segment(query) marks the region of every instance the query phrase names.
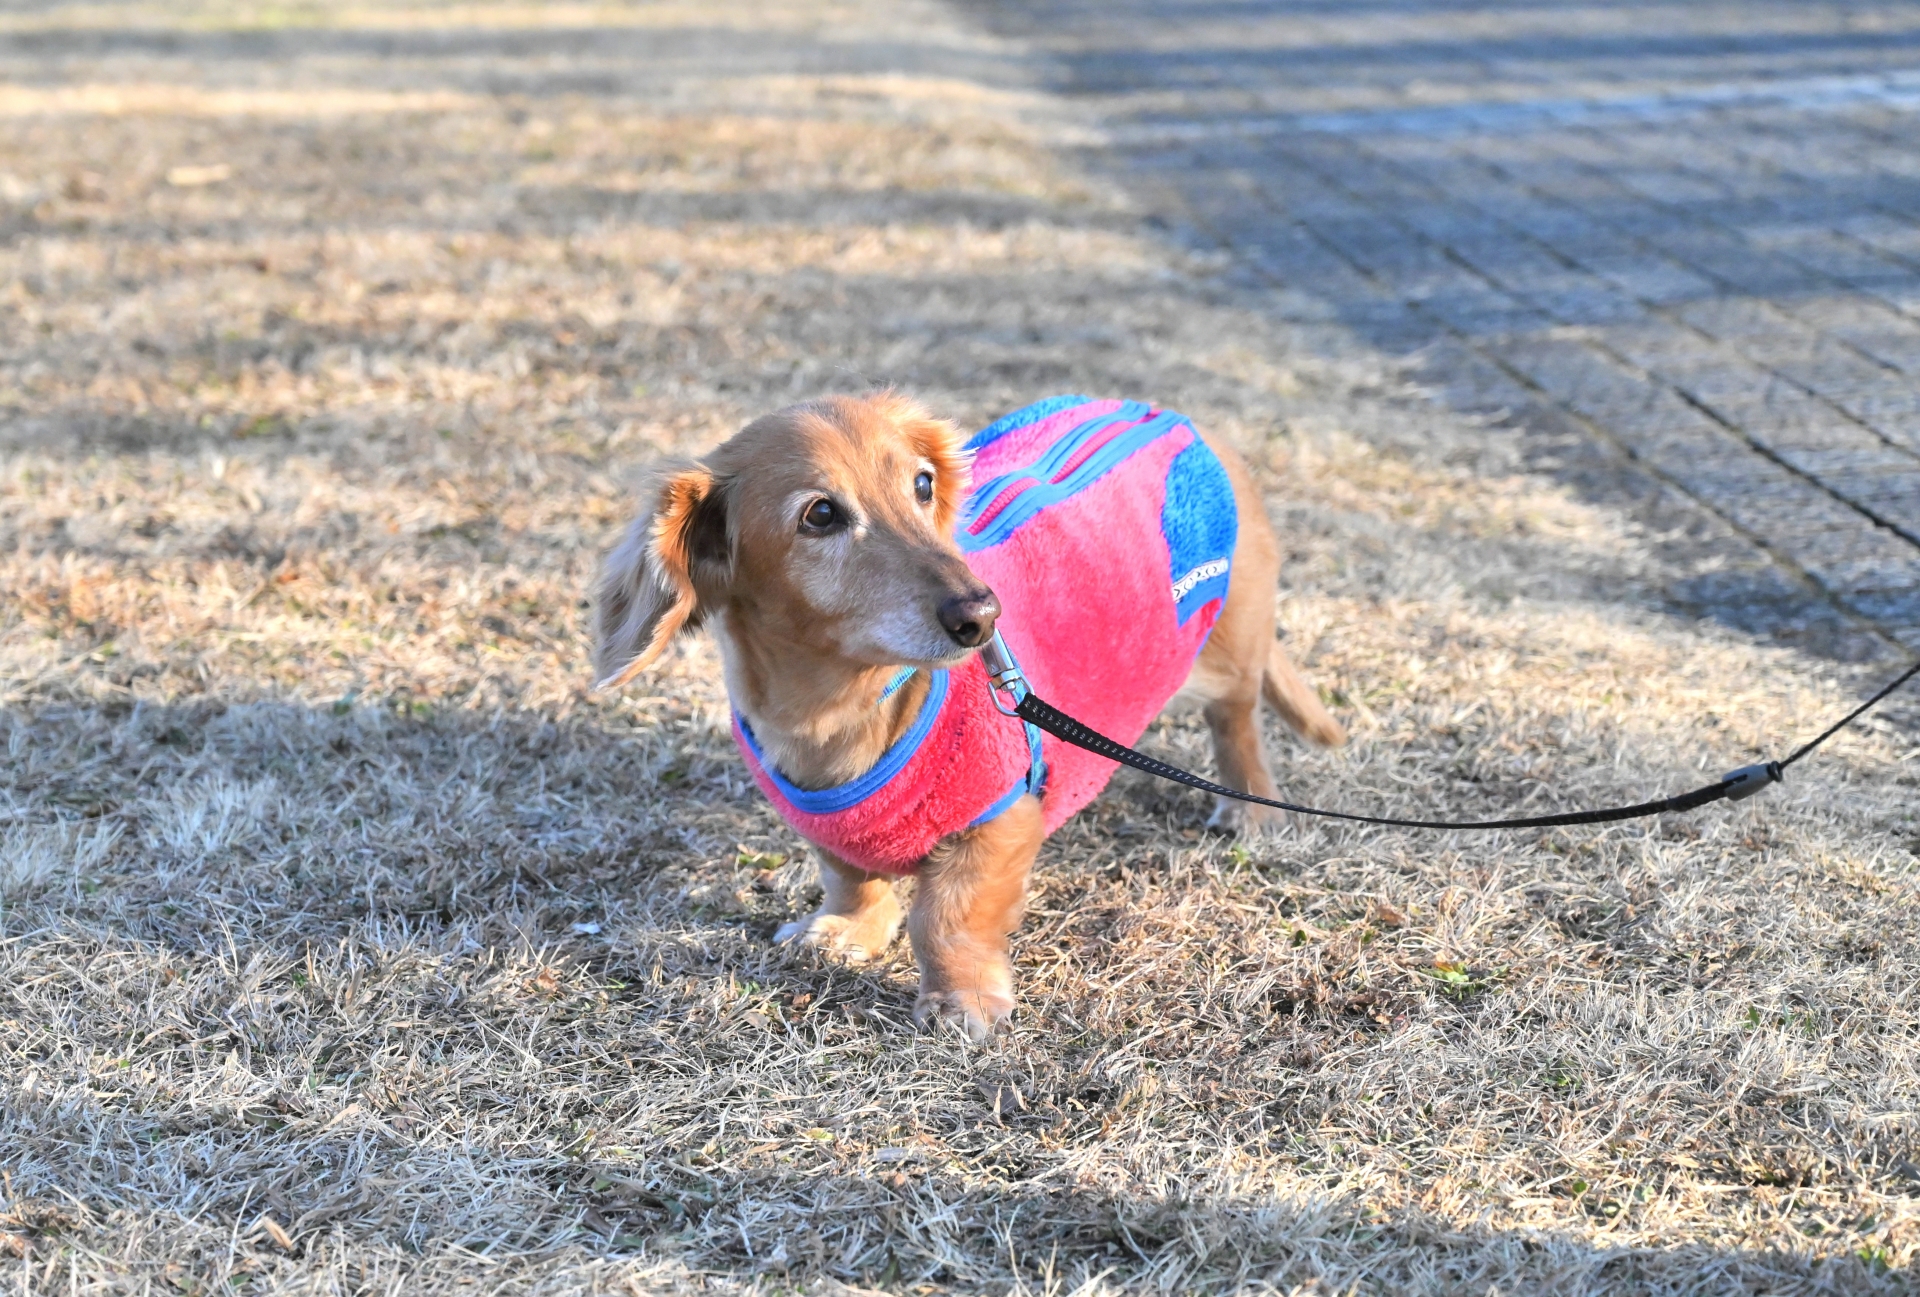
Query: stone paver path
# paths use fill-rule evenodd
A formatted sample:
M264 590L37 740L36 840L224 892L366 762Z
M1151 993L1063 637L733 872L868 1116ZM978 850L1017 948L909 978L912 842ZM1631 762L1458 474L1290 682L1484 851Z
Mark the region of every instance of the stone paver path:
M1611 447L1719 519L1770 559L1780 583L1881 636L1920 646L1920 4L1526 3L1493 6L1407 0L1259 4L1198 0L1001 7L992 24L1054 57L1056 85L1094 108L1121 167L1180 195L1189 220L1262 280L1275 308L1373 349L1422 361L1425 374L1456 407L1567 430Z

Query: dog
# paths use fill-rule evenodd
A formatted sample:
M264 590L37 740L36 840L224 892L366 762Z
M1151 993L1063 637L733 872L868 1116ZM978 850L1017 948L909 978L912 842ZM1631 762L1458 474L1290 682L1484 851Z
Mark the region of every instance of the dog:
M895 880L916 877L907 926L921 978L915 1021L954 1026L981 1041L1015 1008L1009 938L1021 919L1028 876L1042 839L1098 793L1117 766L999 712L977 650L999 630L1039 695L1111 737L1131 744L1176 694L1198 699L1210 728L1220 783L1275 798L1256 714L1262 697L1304 739L1331 747L1345 734L1283 654L1273 632L1280 554L1259 494L1241 458L1178 415L1135 402L1060 396L1022 408L969 438L907 397L888 392L811 400L758 418L703 459L659 468L642 491L642 510L605 560L594 597L594 663L604 689L621 686L657 660L677 634L710 624L720 649L738 744L761 789L817 851L824 897L818 909L775 935L857 960L880 955L903 923ZM1213 824L1258 829L1281 813L1218 798Z

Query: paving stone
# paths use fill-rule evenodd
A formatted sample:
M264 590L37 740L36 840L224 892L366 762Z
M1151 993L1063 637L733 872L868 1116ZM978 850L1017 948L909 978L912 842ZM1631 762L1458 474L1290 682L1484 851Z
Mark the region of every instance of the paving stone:
M1535 463L1591 464L1580 446L1613 447L1745 537L1758 564L1780 564L1779 581L1735 580L1757 606L1805 601L1810 580L1830 596L1826 612L1756 613L1751 624L1814 626L1824 618L1869 618L1892 640L1913 642L1920 577L1920 149L1920 108L1907 85L1920 55L1920 0L1872 0L1836 7L1608 0L1572 9L1538 0L1471 8L1435 0L1355 0L1339 5L1238 6L1210 0L1042 0L1016 7L979 0L990 19L1056 62L1058 86L1087 105L1116 140L1103 161L1124 184L1146 167L1167 203L1182 207L1283 316L1325 323L1330 344L1418 358L1433 398L1465 413L1498 413L1540 446Z

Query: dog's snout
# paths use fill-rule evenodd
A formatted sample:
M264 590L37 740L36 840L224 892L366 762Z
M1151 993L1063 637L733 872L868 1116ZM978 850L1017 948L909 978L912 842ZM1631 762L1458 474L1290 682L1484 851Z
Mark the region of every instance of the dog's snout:
M951 597L942 602L938 610L938 619L951 638L962 647L976 647L986 642L992 634L995 622L1001 611L1001 606L992 591L983 587L976 591Z

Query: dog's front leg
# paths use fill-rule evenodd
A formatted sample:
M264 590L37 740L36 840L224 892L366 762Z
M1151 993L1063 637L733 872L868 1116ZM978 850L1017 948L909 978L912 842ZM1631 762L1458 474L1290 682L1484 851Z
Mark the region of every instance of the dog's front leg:
M996 819L941 842L920 867L908 924L912 946L923 977L914 1017L919 1023L951 1022L978 1043L1014 1008L1008 938L1022 917L1028 876L1044 834L1040 802L1026 795Z
M819 909L807 918L782 925L775 935L779 942L795 941L834 952L855 961L878 957L895 938L903 916L891 876L866 872L816 849L824 895Z

